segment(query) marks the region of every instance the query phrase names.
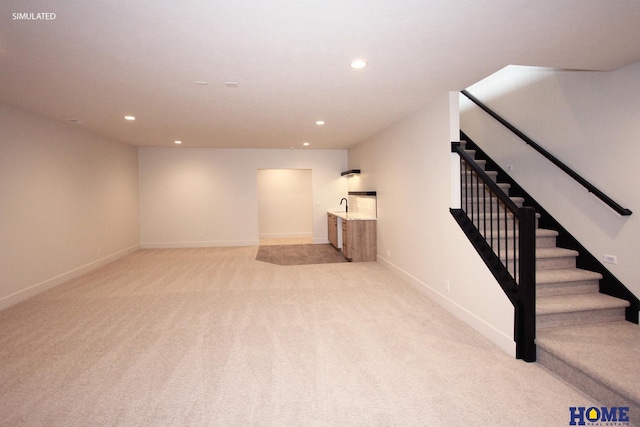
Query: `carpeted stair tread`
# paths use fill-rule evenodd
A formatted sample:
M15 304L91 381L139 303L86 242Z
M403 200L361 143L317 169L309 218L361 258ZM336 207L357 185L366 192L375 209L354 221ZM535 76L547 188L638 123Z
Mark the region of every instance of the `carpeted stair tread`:
M633 402L615 402L618 406L627 403L634 403L636 407L640 406L640 370L637 360L640 350L640 326L627 321L604 323L542 330L537 333L536 344L541 348L567 363L597 381Z
M556 237L559 235L558 231L549 229L539 228L537 229L536 230L536 236L539 237Z
M538 316L547 314L580 312L594 310L624 308L629 306L629 302L621 299L598 293L589 293L587 294L563 295L540 297L536 298L536 313Z
M563 257L569 257L573 256L577 257L579 254L577 251L569 249L554 247L548 248L536 248L536 259L554 258Z
M587 281L592 280L598 280L602 279L602 275L596 272L575 268L569 268L567 269L554 269L538 271L536 273L536 283L541 284Z

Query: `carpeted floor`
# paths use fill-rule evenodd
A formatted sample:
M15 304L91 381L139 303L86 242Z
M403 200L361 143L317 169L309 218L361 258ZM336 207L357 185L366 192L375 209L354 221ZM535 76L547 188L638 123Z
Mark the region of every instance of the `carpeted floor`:
M591 406L596 403L540 366L513 359L462 322L403 282L379 263L346 263L282 266L256 261L258 247L142 250L95 271L0 312L0 426L523 426L568 426L570 406Z
M256 256L256 260L279 265L298 265L319 264L348 262L342 253L329 244L294 244L292 245L274 245L260 246Z

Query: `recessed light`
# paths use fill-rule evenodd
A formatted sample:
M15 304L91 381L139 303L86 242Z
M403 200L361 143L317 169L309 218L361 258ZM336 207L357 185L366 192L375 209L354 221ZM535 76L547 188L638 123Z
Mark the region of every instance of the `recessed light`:
M236 88L238 87L238 83L234 81L228 81L224 83L226 87L232 88Z
M124 119L129 121L133 121L136 120L135 116L127 115L128 116L124 116Z
M361 69L367 67L368 63L366 61L359 59L358 60L354 60L350 65L351 68L356 69Z
M319 120L315 122L317 126L318 125L324 125L325 123L325 121L321 120Z
M206 81L195 81L196 86L197 85L200 85L205 86L203 85L208 85L208 82Z
M178 145L182 144L182 141L177 140L175 141L173 142Z
M311 144L308 142L303 142L304 147L305 146L309 146Z

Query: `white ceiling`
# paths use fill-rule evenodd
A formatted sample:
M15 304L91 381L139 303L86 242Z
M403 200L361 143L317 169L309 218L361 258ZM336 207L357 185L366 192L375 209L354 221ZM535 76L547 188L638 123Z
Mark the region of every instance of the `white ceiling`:
M66 122L72 118L83 122L75 125L132 144L142 146L172 146L175 139L184 141L183 147L302 148L302 141L311 142L310 148L347 148L392 124L446 91L458 91L509 64L578 69L609 70L640 61L640 1L636 0L273 0L58 0L3 0L0 4L0 102ZM17 12L54 12L55 20L26 21L12 19ZM355 58L368 60L368 68L353 71L348 64ZM122 119L127 113L138 117L133 123ZM227 81L237 82L237 89L224 86ZM321 127L314 124L319 118L327 122Z

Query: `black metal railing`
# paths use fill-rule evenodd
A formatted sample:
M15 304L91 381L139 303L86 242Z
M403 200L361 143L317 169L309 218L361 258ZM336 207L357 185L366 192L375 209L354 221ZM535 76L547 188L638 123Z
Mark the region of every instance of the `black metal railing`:
M623 216L628 216L632 214L632 211L623 207L585 179L543 148L522 132L508 122L467 91L463 90L461 93L520 138L528 145L534 149L571 177L580 184L614 210L619 214Z
M483 168L457 143L452 143L452 151L460 155L460 212L456 213L452 212L459 222L464 218L466 225L479 239L470 239L496 278L515 309L514 339L516 343L516 357L529 361L535 361L535 210L530 207L518 207Z

